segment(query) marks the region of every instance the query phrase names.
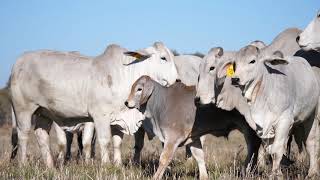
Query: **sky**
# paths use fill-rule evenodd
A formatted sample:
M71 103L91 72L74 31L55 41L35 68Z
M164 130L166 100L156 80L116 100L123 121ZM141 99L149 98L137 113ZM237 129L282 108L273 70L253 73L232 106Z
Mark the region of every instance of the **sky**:
M220 46L227 50L237 50L254 40L261 40L269 44L275 36L285 29L291 27L297 27L303 29L313 18L320 7L320 0L271 0L265 1L233 0L152 0L115 0L111 1L79 0L56 0L52 1L34 0L21 1L17 0L0 0L0 88L6 84L12 67L16 60L23 52L41 49L48 49L64 51L79 51L83 54L93 56L101 54L108 44L115 43L132 50L150 46L156 41L162 41L168 47L182 53L200 52L205 53L212 47Z

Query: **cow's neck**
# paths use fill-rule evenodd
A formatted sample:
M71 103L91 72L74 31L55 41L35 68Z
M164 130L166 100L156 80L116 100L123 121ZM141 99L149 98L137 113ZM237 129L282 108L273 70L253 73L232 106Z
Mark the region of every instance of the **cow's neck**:
M141 62L140 62L136 64L128 66L124 69L126 70L120 74L126 76L122 79L126 79L126 81L120 82L126 84L125 86L128 88L127 91L129 93L132 86L140 77L145 75L151 77L152 79L154 78L152 72L149 70L151 69L150 64L151 64L148 60Z
M148 100L147 101L146 105L147 107L147 111L157 112L160 108L164 108L162 107L165 103L162 102L166 99L164 92L163 94L163 91L165 87L163 87L159 84L154 81L153 80L154 87L153 91Z
M130 62L134 61L134 58L126 56L122 56L124 57L120 61L119 59L113 64L112 65L114 69L107 67L107 69L113 73L111 73L112 75L114 80L113 85L111 88L112 92L113 92L114 100L116 100L122 105L128 96L130 92L130 90L135 81L139 78L144 75L153 76L150 72L150 62L147 60L137 63L128 65L124 65ZM106 64L106 66L111 66L108 64Z

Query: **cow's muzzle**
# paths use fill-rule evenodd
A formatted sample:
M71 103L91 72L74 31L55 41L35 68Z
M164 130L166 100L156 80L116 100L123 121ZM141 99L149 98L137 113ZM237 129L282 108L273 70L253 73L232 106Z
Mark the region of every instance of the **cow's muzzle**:
M130 103L127 101L126 100L124 104L130 109L131 109L135 108L134 104L132 107L131 103Z
M240 79L236 77L232 78L231 77L231 82L233 86L239 86Z

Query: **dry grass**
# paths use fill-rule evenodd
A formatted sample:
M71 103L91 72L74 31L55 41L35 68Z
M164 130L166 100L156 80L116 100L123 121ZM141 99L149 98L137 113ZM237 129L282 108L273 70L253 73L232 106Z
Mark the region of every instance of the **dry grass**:
M0 179L89 179L150 179L156 168L158 163L158 159L161 151L161 144L158 140L146 141L142 154L142 162L141 166L132 165L130 161L132 155L134 143L133 137L125 137L122 148L124 165L118 168L111 165L103 166L99 166L99 160L95 160L92 164L85 164L81 161L78 161L74 159L63 167L55 169L46 169L42 161L37 143L32 133L29 143L29 163L25 167L19 168L16 161L10 164L9 157L11 148L10 143L10 133L9 128L0 128ZM235 131L229 136L229 140L223 138L219 138L208 136L204 148L206 156L206 161L210 179L243 179L244 177L239 176L240 168L243 163L246 151L244 140L241 134ZM197 179L198 173L197 163L186 163L184 148L179 148L174 159L165 175L164 179ZM306 163L301 160L297 161L294 166L284 170L286 179L303 179L306 173L307 167ZM247 179L267 179L270 171L270 166L266 169L258 169L259 173L245 177ZM56 143L52 143L52 150L55 156L57 152ZM76 156L76 148L74 145L73 150L73 155ZM56 140L53 133L51 140L53 142Z

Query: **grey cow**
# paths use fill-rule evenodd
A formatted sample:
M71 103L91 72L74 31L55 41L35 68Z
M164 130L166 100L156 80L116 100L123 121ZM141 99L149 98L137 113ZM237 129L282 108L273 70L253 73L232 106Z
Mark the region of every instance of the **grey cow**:
M310 161L310 167L308 173L308 177L312 177L319 174L318 165L317 161L319 148L319 131L318 106L320 91L318 80L316 75L307 61L303 58L291 56L284 57L280 51L277 51L271 55L267 55L260 53L256 47L248 46L241 49L236 56L237 60L234 64L235 68L235 73L232 78L232 83L240 88L244 96L250 105L250 110L252 119L257 126L257 133L262 139L268 153L272 155L273 159L272 175L277 176L283 176L280 167L280 162L282 157L285 152L285 146L288 140L290 131L293 130L293 134L301 140L306 146ZM301 129L295 132L295 128Z
M197 85L197 97L201 104L215 103L219 107L226 110L231 110L235 107L242 114L244 115L253 129L256 129L255 124L250 121L251 117L247 114L249 109L245 99L242 97L241 92L238 88L233 87L231 84L230 77L226 77L226 69L222 69L222 67L227 67L226 65L234 61L238 61L235 57L236 51L224 51L222 48L218 47L216 48L212 48L204 58L200 67L200 74L199 81ZM268 46L258 46L255 41L250 44L252 44L259 49L261 48L260 52L266 54L279 50L285 52L285 55L293 55L300 49L298 45L295 40L301 31L296 28L289 28L280 33Z
M225 51L221 48L212 48L206 56L205 56L201 65L200 72L199 81L197 85L197 100L201 104L206 104L213 103L217 105L217 107L227 110L237 109L240 113L244 115L248 123L252 128L256 130L256 126L255 122L251 119L250 110L247 100L243 97L240 89L232 86L231 82L231 78L226 76L226 69L221 67L228 67L227 65L231 62L239 60L235 58L236 52L232 51ZM295 28L288 28L275 37L275 39L268 46L264 46L260 41L255 41L250 44L253 45L259 49L261 53L266 54L279 50L285 52L285 55L291 55L298 54L304 56L309 56L308 60L314 65L314 54L310 55L310 53L300 52L300 48L296 42L296 38L302 30ZM285 161L286 164L291 162ZM288 143L288 147L290 147L290 143ZM290 153L290 150L287 151Z
M49 144L49 137L48 132L51 126L52 120L60 120L66 123L79 123L90 119L94 121L96 130L97 137L100 147L101 162L105 163L109 162L109 158L107 146L110 140L111 133L110 126L113 120L126 108L123 103L129 94L129 89L135 80L142 75L149 75L165 86L172 84L176 81L177 73L173 60L173 55L167 47L162 43L155 43L153 46L134 52L129 51L117 45L110 45L103 54L94 58L92 61L82 61L77 55L72 58L65 53L46 50L24 53L17 61L12 70L10 84L10 88L13 106L17 122L17 129L19 142L20 162L22 164L26 162L26 155L28 136L31 126L31 117L36 111L50 116L48 120L37 121L36 129L36 133L43 157L48 167L53 167L53 161L51 155ZM121 161L121 157L117 155L115 161Z
M241 114L234 110L230 112L219 109L212 106L200 108L195 108L194 99L196 92L194 86L189 87L181 83L177 83L167 88L162 86L147 76L143 76L134 83L131 89L131 92L126 103L129 108L138 108L143 112L147 118L143 123L143 129L141 128L136 135L135 156L140 157L140 153L143 146L143 138L146 131L149 137L157 136L164 144L164 148L161 154L160 159L159 166L154 176L154 179L160 179L163 175L164 171L170 162L178 146L189 144L192 154L195 158L198 164L200 173L200 179L207 179L208 177L205 165L204 156L200 139L201 136L208 134L227 137L232 130L237 129L244 134L245 139L247 143L248 152L245 164L247 165L251 159L254 166L257 160L257 155L260 144L260 139L256 136L254 131L250 128Z

